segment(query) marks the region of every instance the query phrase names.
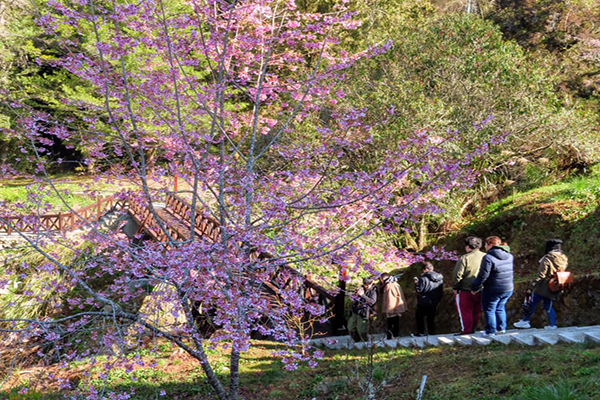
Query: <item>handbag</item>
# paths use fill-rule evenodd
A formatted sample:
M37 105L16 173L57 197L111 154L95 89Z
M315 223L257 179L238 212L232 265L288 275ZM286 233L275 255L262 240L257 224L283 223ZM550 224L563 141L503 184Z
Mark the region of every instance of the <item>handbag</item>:
M566 289L570 288L573 282L573 277L571 272L567 271L557 271L552 278L548 279L548 288L551 292L555 293L560 292Z

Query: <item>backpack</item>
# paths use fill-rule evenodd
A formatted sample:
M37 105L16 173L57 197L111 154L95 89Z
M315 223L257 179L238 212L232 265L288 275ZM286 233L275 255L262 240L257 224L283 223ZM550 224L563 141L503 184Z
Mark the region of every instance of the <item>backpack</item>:
M573 276L571 272L567 271L557 271L553 277L548 280L548 289L552 292L556 293L564 290L570 288L573 282Z

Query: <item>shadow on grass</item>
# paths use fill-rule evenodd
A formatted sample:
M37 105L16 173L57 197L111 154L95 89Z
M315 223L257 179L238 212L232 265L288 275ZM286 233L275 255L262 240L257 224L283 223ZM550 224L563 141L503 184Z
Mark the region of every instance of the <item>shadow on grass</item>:
M486 399L521 399L521 394L552 385L569 387L570 391L577 394L579 400L599 398L600 388L596 378L600 371L600 344L562 345L559 352L552 346L539 347L492 345L484 347L449 347L425 349L377 349L373 352L356 350L343 352L327 351L326 357L316 369L302 367L293 372L284 371L280 362L272 358L269 363L261 363L252 374L245 368L241 374L240 390L242 399L288 399L347 400L367 397L360 387L358 377L364 383L369 377L376 386L386 381L377 392L377 398L402 399L413 399L423 374L427 374L426 400ZM216 398L200 372L192 374L162 375L156 370L156 376L110 382L106 390L121 394L131 394L131 399L157 399L161 398L207 400ZM2 399L60 399L73 394L65 392L17 394L15 390L12 394L0 393ZM247 358L241 365L253 364L255 359ZM224 383L228 378L225 372L218 376Z
M78 371L76 376L65 369L61 377L67 377L80 392L47 388L50 380L46 381L31 374L29 380L10 391L0 391L0 399L17 399L30 400L45 399L86 398L88 386L92 383L99 389L104 388L104 398L110 398L110 392L123 394L131 392L131 399L191 399L200 400L217 398L207 381L199 363L186 354L182 355L170 348L157 357L157 368L140 368L130 373L126 373L120 368L113 369L108 382L97 380L84 380L82 370ZM266 353L283 348L281 344L265 342L260 342L252 346L255 350L245 354L240 363L240 390L242 399L274 399L312 398L316 396L315 387L325 376L319 367L315 370L302 363L297 371L287 371L280 358ZM228 354L222 354L211 363L220 381L227 387L229 380L229 371Z

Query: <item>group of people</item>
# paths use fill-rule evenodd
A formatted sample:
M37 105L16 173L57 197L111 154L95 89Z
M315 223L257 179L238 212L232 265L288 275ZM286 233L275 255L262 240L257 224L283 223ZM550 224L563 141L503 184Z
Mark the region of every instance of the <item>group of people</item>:
M483 310L485 329L481 335L488 336L506 332L507 326L506 305L514 290L514 257L508 245L497 236L490 236L484 240L470 235L464 242L466 252L457 262L452 274L452 288L462 330L457 335L473 334L477 328ZM373 277L363 278L363 284L355 294L348 323L348 330L355 341L368 341L369 321L374 312L380 291L382 296L381 311L386 318L387 339L398 336L400 328L400 317L407 309L404 294L395 277L383 272L379 277L380 288L376 284L377 279ZM545 329L557 329L556 318L552 303L558 298L558 293L549 289L548 281L559 271L565 271L568 265L568 259L561 249L562 240L558 239L551 239L546 242L545 253L539 263L538 273L527 292L530 297L530 301L521 320L513 324L518 328L530 328L530 319L538 304L542 302L550 323ZM416 316L417 336L431 335L436 333L435 324L436 309L443 296L443 275L435 271L431 262L425 262L420 277L415 277L414 282L417 299ZM486 252L480 250L483 245Z

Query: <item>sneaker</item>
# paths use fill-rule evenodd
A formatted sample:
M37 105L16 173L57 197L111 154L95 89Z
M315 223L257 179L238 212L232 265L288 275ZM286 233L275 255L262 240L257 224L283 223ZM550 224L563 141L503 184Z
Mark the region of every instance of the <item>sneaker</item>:
M496 335L496 333L487 333L486 331L482 331L481 334L482 337L492 337Z
M501 330L503 331L498 331L497 334L505 334L506 332L506 330Z
M525 329L527 328L531 328L530 323L529 321L520 320L520 321L514 323L513 325L517 328Z
M556 325L548 325L544 327L544 329L549 330L559 329L558 328Z

